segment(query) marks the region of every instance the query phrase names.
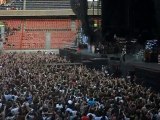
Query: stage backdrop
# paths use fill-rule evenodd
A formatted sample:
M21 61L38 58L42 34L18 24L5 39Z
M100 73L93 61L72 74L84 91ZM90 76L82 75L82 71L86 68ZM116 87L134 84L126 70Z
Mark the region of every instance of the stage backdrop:
M160 2L157 0L102 0L102 30L103 36L111 34L113 35L115 33L125 37L126 36L132 34L133 32L135 36L145 33L149 33L151 35L147 37L149 37L153 36L156 32L157 35L157 29L158 29L157 25L160 25L159 19L160 17L159 12L160 14L160 6L159 8Z

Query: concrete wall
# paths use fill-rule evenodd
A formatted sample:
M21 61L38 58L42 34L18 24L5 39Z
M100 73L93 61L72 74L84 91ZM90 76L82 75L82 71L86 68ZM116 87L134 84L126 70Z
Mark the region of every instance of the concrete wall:
M23 17L28 16L34 17L37 16L66 16L75 15L72 10L73 9L56 9L54 10L0 10L0 17L12 17L17 16L21 17L25 16ZM88 12L89 15L93 15L93 10L91 9L89 9ZM97 9L94 10L94 15L98 15ZM99 10L99 14L101 14L101 10Z

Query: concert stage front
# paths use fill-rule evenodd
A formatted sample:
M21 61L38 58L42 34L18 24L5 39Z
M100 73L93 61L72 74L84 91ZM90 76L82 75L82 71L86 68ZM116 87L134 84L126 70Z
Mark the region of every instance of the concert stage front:
M136 75L138 82L145 84L145 86L151 86L156 89L160 88L160 65L157 63L147 63L142 61L138 61L133 58L133 56L126 56L126 61L122 61L120 55L104 55L96 54L89 52L86 50L78 51L74 49L61 49L59 52L61 57L62 56L65 57L72 62L79 62L88 67L92 69L93 68L100 70L102 67L102 65L109 66L111 70L112 73L117 72L117 70L118 68L121 72L123 77L125 77L129 71L133 72Z
M128 63L128 67L129 65L131 69L132 68L135 72L136 77L137 77L138 82L145 84L145 86L153 86L154 88L155 89L159 91L160 91L159 89L160 87L160 65L157 63L153 63L137 62L131 62L133 63Z
M106 65L108 64L108 60L107 56L103 57L101 56L103 55L98 54L94 54L87 50L86 49L84 50L79 51L75 49L61 49L60 48L59 53L61 57L65 57L66 59L71 61L72 62L79 62L84 63L82 64L90 68L92 68L101 69L102 67L102 65Z

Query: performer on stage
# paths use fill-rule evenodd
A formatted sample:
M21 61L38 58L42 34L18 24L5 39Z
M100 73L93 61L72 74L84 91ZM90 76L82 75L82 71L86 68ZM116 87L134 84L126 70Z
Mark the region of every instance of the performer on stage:
M126 46L124 46L124 48L122 50L122 59L124 63L126 60Z

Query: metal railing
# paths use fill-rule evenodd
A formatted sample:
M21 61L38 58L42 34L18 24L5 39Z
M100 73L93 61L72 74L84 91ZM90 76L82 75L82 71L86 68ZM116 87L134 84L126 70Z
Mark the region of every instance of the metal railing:
M6 4L0 5L0 10L47 10L62 9L71 9L70 0L15 0ZM92 0L94 1L88 1L88 9L93 10L93 15L95 10L100 11L101 9L101 4L100 0L96 1Z
M4 5L1 5L0 8L2 10L44 10L59 9L71 9L70 2L69 0L15 0L15 1L8 3Z

